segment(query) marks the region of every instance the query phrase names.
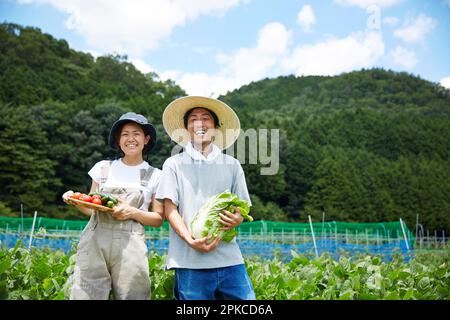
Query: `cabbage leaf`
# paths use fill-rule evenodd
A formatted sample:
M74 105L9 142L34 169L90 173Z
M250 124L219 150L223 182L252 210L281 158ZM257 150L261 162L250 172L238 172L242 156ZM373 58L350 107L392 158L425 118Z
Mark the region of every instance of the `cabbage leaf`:
M227 190L217 195L213 196L206 201L195 215L190 224L190 231L192 236L196 239L210 236L209 242L211 242L218 237L227 242L229 242L239 233L234 228L226 231L220 230L225 226L219 222L220 217L219 214L223 210L234 212L236 206L245 220L250 222L253 221L253 217L249 215L250 210L250 206L248 202L239 198L234 194Z

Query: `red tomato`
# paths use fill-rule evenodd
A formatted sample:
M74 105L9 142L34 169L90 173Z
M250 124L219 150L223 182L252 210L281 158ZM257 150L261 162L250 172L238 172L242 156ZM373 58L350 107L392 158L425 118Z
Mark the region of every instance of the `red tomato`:
M102 203L101 198L95 197L94 195L92 202L93 204L102 205Z
M80 197L80 199L81 201L88 202L92 203L93 198L91 196L84 194Z
M93 195L92 198L95 199L101 199L101 195Z
M80 199L81 195L83 194L79 192L76 192L72 194L71 197L71 198L76 199Z

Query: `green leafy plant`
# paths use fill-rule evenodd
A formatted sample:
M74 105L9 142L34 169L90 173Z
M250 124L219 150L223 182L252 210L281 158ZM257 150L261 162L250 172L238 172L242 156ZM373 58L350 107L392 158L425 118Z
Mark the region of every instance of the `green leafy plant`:
M351 256L341 256L338 261L326 253L318 257L292 252L292 259L286 263L279 259L265 260L256 256L248 257L245 263L258 300L450 300L450 269L448 263L450 256L449 250L434 252L419 252L407 263L401 255L395 256L390 262L384 262L380 256L363 255ZM42 250L32 247L30 252L21 247L20 240L14 248L6 249L0 245L0 299L21 300L56 300L69 299L71 284L76 257L74 251L69 254L60 251ZM166 256L151 251L148 256L151 285L151 298L157 300L173 300L174 271L165 269Z
M208 199L206 203L202 205L198 212L191 221L190 226L191 233L194 238L201 238L209 235L211 243L215 238L219 237L223 240L229 242L239 233L234 229L224 231L221 229L225 226L219 222L220 217L219 215L224 209L233 213L236 207L246 221L253 221L253 217L249 215L250 207L247 201L241 200L234 194L227 190Z

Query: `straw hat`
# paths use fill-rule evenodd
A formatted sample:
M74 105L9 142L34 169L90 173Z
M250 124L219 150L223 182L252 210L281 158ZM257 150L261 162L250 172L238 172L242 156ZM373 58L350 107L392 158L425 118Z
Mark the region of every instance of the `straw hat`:
M214 144L222 150L231 146L238 138L240 131L240 122L235 112L225 103L216 99L199 96L185 96L172 101L165 109L163 115L163 124L166 131L173 141L184 147L191 139L189 134L184 125L184 121L183 119L186 112L193 108L204 108L214 112L218 116L219 124L218 133L215 137Z

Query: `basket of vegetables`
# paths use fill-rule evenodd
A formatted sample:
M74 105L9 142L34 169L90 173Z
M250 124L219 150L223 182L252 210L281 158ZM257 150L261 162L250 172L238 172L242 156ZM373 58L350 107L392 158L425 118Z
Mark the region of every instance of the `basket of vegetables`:
M103 212L107 212L111 213L115 211L113 208L118 202L117 198L111 195L97 192L93 192L86 194L79 192L74 192L71 196L66 199L67 202L73 205L80 205L87 208L91 208Z

